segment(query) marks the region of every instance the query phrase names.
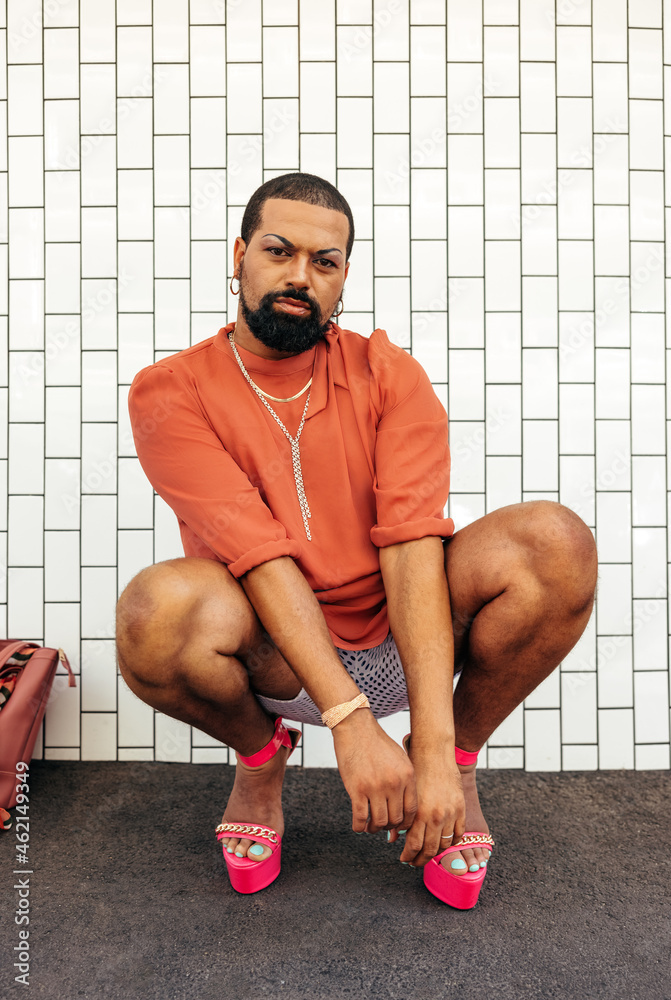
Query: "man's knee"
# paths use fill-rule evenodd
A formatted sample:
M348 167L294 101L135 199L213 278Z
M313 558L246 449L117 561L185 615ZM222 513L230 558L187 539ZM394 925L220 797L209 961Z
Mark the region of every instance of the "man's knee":
M542 500L527 502L522 520L524 541L533 561L537 573L541 579L552 583L561 590L563 600L568 603L572 610L578 612L590 607L594 598L597 581L598 564L596 544L589 526L571 509L557 502Z
M116 607L116 642L118 663L122 674L127 681L131 678L151 682L153 662L164 652L171 623L182 617L182 606L188 599L188 589L182 585L182 574L171 565L177 560L170 560L145 567L131 579L119 597Z
M116 614L117 638L123 638L128 633L133 633L132 637L135 641L140 640L148 629L160 627L162 618L178 610L180 604L189 600L191 588L184 574L180 571L179 560L168 560L145 567L130 580L117 601Z
M195 642L207 642L207 626L211 625L213 633L218 632L223 645L228 641L235 645L237 635L245 624L245 611L235 590L240 590L224 565L214 561L198 557L180 557L147 566L132 578L120 596L116 607L116 641L119 666L123 677L150 684L169 684L178 670L184 647Z

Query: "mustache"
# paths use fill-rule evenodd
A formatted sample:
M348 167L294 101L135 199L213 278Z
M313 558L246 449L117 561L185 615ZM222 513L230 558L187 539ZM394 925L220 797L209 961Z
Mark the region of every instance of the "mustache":
M296 292L284 292L270 293L271 297L269 301L274 302L280 299L290 299L302 302L308 306L314 311L316 307L315 303L308 297L306 293Z

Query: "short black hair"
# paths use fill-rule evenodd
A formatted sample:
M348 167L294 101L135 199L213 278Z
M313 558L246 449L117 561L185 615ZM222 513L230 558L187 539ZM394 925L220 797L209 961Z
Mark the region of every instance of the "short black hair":
M349 224L349 232L346 250L346 261L349 260L354 240L354 223L351 209L346 199L330 182L316 175L303 172L292 172L270 179L259 187L252 195L245 209L242 220L240 234L247 247L255 231L261 226L263 204L267 200L273 198L297 201L342 212L347 217Z

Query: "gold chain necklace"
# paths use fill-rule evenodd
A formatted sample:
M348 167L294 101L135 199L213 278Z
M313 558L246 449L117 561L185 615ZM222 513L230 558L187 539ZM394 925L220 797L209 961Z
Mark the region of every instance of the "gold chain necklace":
M257 391L267 398L276 401L283 402L292 401L300 397L310 386L312 382L312 376L306 385L294 396L286 398L275 397L261 389L256 383L254 383L250 376L247 376L249 381ZM229 340L233 348L235 344L234 339L234 330L229 332ZM239 358L239 355L236 350L236 357Z
M233 331L229 331L228 338L239 366L245 378L256 392L263 404L267 408L290 442L292 454L292 462L297 494L307 538L312 541L308 521L311 515L304 487L299 447L299 439L304 425L311 392L309 392L296 436L292 437L281 420L263 396L262 391L253 381L246 370L233 339Z

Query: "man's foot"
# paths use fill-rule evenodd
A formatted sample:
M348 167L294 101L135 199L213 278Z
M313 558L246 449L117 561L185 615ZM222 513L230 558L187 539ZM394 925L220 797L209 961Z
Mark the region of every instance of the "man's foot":
M285 833L281 800L283 779L290 748L282 746L270 760L258 767L248 767L238 759L234 784L221 822L238 822L271 827L280 837ZM257 862L264 860L272 854L271 848L246 838L226 837L220 840L226 851Z
M465 830L489 833L489 829L481 810L477 793L475 772L477 764L473 763L469 765L458 765L462 778L462 784L465 801L466 821ZM458 852L452 852L444 857L440 862L447 870L456 875L463 875L470 871L476 871L483 867L492 852L486 848L468 848Z

